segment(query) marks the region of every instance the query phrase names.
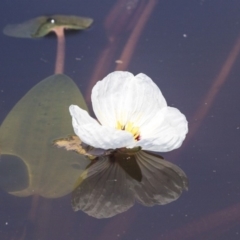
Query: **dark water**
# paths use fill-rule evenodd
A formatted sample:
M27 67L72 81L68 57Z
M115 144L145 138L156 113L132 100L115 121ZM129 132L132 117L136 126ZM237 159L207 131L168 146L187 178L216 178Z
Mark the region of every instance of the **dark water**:
M134 47L132 55L125 69L135 74L142 72L151 77L162 91L169 105L179 108L186 116L190 125L188 137L181 148L172 152L162 154L165 158L181 167L189 177L189 191L183 193L178 200L164 206L145 207L137 203L128 211L108 219L95 219L80 211L75 213L71 207L71 198L70 194L57 198L48 198L18 197L10 194L3 190L0 191L0 239L53 240L101 239L143 240L147 239L188 240L208 239L229 240L240 239L240 190L239 186L240 150L239 76L240 76L238 51L240 28L240 2L236 0L203 0L175 1L152 1L156 4L150 12ZM88 100L92 82L100 79L110 72L114 71L116 66L115 61L119 59L132 33L141 19L142 14L151 2L142 0L114 1L110 0L98 1L94 0L46 1L12 1L2 0L0 10L0 25L2 30L8 23L18 23L45 14L67 14L91 17L96 21L88 31L67 34L66 45L65 74L72 78ZM1 46L0 63L0 121L2 122L15 104L34 86L45 78L53 74L55 61L56 41L54 35L36 40L11 38L1 34L0 39ZM118 13L110 17L110 12L117 2L122 3L118 8ZM107 49L112 52L105 59L102 54ZM66 182L60 180L59 187ZM97 72L97 65L102 71ZM31 108L27 113L31 116ZM110 26L106 24L107 18ZM112 40L113 46L109 47Z

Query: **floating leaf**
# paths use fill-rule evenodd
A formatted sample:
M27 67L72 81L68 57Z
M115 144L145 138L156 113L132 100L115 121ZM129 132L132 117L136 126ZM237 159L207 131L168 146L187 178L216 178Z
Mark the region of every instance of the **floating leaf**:
M45 36L55 28L59 27L63 27L66 29L71 29L80 30L88 28L92 23L93 19L89 18L74 16L58 15L54 15L52 16L43 16L32 19L27 21L20 24L10 24L5 27L3 31L4 34L12 37L27 38L37 38Z
M5 182L3 185L4 177L0 177L0 185L2 186L12 194L19 196L28 196L34 194L38 194L44 197L54 198L62 196L72 191L74 184L89 162L85 157L72 152L68 152L63 149L58 149L53 145L53 141L58 138L65 137L68 133L73 134L71 119L68 109L70 104L79 104L83 109L87 109L85 102L80 92L74 82L67 76L61 74L51 76L42 81L30 90L14 107L6 117L0 128L0 142L2 158L6 157L11 158L18 157L23 161L26 167L19 167L19 171L29 175L24 178L28 180L27 187L17 183L13 188L13 182L9 182L9 188Z

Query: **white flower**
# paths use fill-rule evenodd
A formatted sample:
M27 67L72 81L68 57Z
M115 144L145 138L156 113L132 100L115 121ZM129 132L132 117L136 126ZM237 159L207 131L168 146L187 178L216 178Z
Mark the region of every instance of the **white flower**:
M70 113L72 117L72 122L75 133L83 142L96 148L108 149L127 148L133 148L139 146L144 150L162 152L166 152L180 147L188 131L187 121L184 115L177 109L172 107L168 107L166 101L157 85L147 76L142 73L135 76L128 72L116 71L106 76L103 80L96 83L92 90L91 98L94 112L98 121L89 116L89 113L75 105L70 106Z

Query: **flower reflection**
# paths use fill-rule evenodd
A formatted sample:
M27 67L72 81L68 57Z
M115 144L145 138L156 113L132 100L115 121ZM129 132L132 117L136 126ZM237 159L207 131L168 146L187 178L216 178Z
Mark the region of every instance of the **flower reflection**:
M98 218L107 218L123 212L133 206L136 201L146 206L163 205L171 202L177 199L181 194L183 190L187 190L188 186L188 179L184 172L177 166L163 159L161 156L140 150L140 148L128 149L105 150L101 149L97 149L85 144L76 136L70 136L70 137L56 140L55 145L66 148L68 150L74 151L81 155L84 155L92 161L80 176L75 185L72 195L72 206L75 211L81 210L91 216Z
M134 205L135 200L145 206L163 205L171 202L177 199L181 194L183 190L187 190L188 182L186 175L179 167L163 159L162 157L142 151L140 151L132 155L116 151L113 152L113 153L107 156L102 156L95 159L80 177L78 184L79 184L72 193L72 206L75 211L81 210L93 217L98 218L107 218L123 212L127 210ZM126 164L124 165L120 162L131 162L135 159L137 164ZM139 181L138 177L139 171L140 168L141 180Z
M75 133L83 142L96 148L106 149L129 148L140 147L144 150L162 152L166 152L180 147L185 137L188 130L186 117L177 109L168 106L165 99L156 84L147 76L141 73L135 76L128 72L117 71L110 74L96 84L92 91L92 103L94 112L101 125L84 110L75 105L70 105L70 112L72 116L72 122Z

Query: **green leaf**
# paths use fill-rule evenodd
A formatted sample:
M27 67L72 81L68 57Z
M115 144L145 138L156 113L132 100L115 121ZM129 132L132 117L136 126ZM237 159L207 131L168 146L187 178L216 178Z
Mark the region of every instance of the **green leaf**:
M87 28L93 23L93 19L89 18L75 16L57 15L53 15L51 16L43 16L35 18L19 24L10 24L5 27L3 31L4 34L8 36L22 38L37 38L45 36L55 28L58 27L63 27L66 29L82 30Z
M85 157L72 152L65 151L64 149L59 149L52 144L54 140L73 133L71 118L68 108L71 104L75 104L84 109L88 109L82 95L76 85L70 78L65 75L60 74L58 75L53 75L45 79L31 89L12 109L3 122L0 128L0 138L1 154L5 154L21 158L25 165L25 174L27 173L26 179L28 179L28 187L23 187L23 184L18 185L15 181L16 186L12 186L13 182L9 183L9 189L15 189L9 193L19 196L28 196L34 194L38 194L44 197L53 198L63 196L72 191L74 184L89 162ZM0 187L4 179L0 177ZM19 167L19 171L23 171L24 168ZM5 189L7 188L5 183Z

